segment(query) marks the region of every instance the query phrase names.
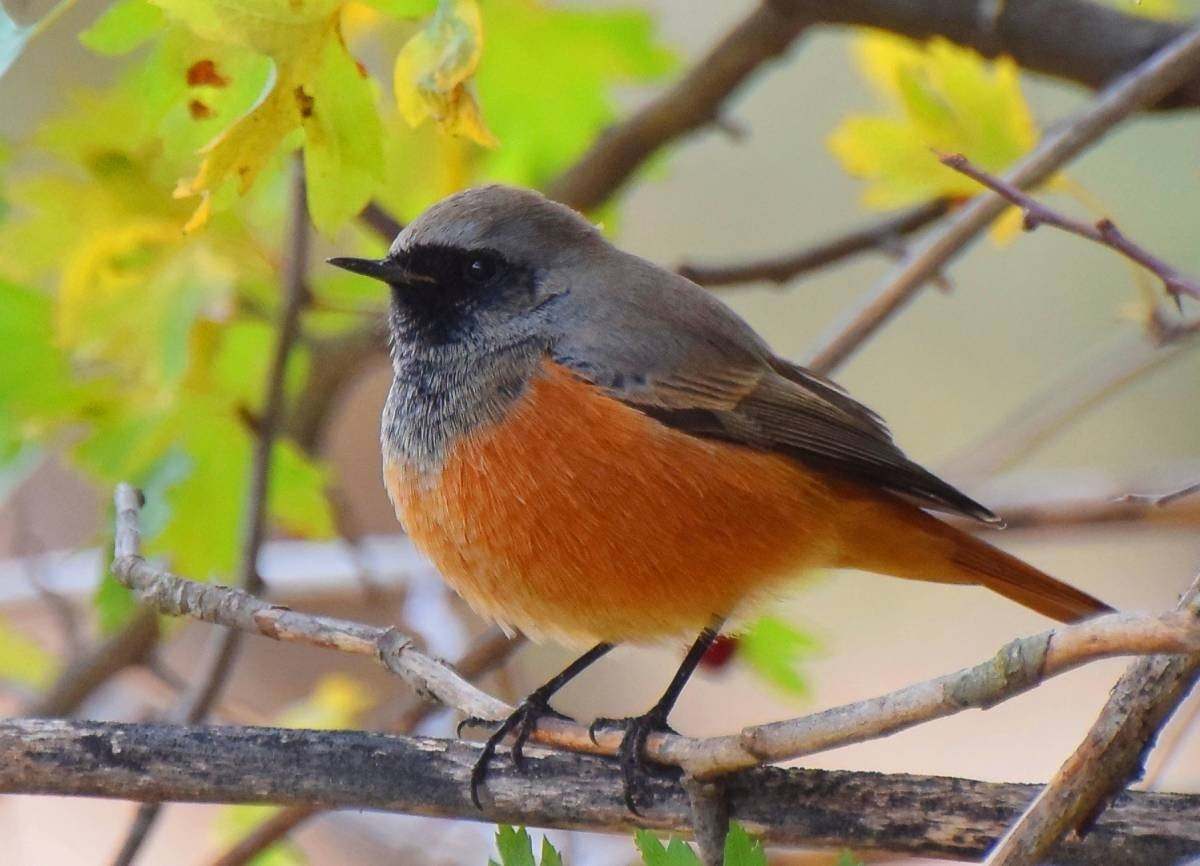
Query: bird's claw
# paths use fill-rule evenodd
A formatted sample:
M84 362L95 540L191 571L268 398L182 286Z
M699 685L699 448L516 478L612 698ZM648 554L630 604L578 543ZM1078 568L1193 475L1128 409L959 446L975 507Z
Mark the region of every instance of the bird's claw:
M572 721L569 717L553 709L546 698L534 693L524 701L502 722L472 718L465 719L458 726L459 734L466 725L496 726L493 732L484 743L484 747L472 770L470 781L470 797L476 808L482 810L482 805L479 796L479 789L486 777L488 766L495 755L497 748L509 734L515 731L516 735L510 752L515 767L522 772L525 768L523 747L536 727L539 719L549 717Z
M652 773L645 756L645 746L650 735L654 733L676 733L666 722L666 713L653 709L645 715L623 719L598 718L589 727L589 735L595 743L595 732L597 728L616 726L622 727L625 731L616 755L622 773L625 803L630 812L638 816L642 815L636 804L640 794L645 802L650 799L647 779Z

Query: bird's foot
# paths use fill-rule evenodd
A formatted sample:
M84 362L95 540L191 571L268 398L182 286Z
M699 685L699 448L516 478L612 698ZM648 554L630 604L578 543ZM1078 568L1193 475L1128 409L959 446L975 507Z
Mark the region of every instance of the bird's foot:
M625 804L632 814L642 816L637 804L639 799L646 803L651 799L647 780L654 772L644 753L648 737L654 733L676 733L667 723L666 719L669 711L656 707L641 716L620 719L598 718L589 725L589 737L596 743L596 732L605 728L619 728L625 731L616 755L623 776Z
M482 809L479 793L479 789L485 779L489 764L495 756L497 748L510 733L516 732L510 752L514 764L519 771L524 771L524 760L523 747L536 727L539 719L549 717L574 721L569 717L553 709L549 704L549 698L534 691L503 721L498 724L494 721L469 717L458 725L459 735L465 726L495 726L495 730L487 739L481 753L472 770L470 781L470 797L476 808Z

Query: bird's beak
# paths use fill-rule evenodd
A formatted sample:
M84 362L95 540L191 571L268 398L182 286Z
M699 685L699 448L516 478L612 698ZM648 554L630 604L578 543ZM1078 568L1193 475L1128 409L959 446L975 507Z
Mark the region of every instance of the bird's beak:
M327 263L345 270L383 281L393 285L410 285L415 282L428 282L428 278L414 273L395 262L384 259L377 260L347 257L336 257L327 259Z

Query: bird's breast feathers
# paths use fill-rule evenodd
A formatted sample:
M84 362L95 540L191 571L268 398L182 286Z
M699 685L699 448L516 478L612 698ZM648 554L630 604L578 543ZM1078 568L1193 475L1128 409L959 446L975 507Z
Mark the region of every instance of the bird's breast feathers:
M713 615L728 615L742 602L805 567L834 563L838 541L833 519L837 484L785 457L679 432L608 396L547 359L502 419L466 433L450 445L438 467L414 466L394 456L385 460L385 480L398 516L416 544L428 554L458 592L480 613L530 634L575 643L663 638L702 628Z

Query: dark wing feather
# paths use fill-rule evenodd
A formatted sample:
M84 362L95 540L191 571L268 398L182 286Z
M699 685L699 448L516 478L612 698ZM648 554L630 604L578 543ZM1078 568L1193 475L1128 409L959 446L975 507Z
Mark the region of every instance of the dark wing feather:
M640 258L605 247L602 267L575 268L546 312L553 339L552 358L611 395L670 426L699 437L719 439L785 455L828 472L893 492L922 506L995 521L990 511L911 461L896 447L883 420L827 379L774 356L753 329L711 293Z
M895 444L883 419L828 380L782 359L772 358L768 365L752 362L650 377L618 377L614 383L583 375L608 393L665 424L697 436L720 439L787 455L816 468L883 488L925 507L996 523L994 513L907 458Z

